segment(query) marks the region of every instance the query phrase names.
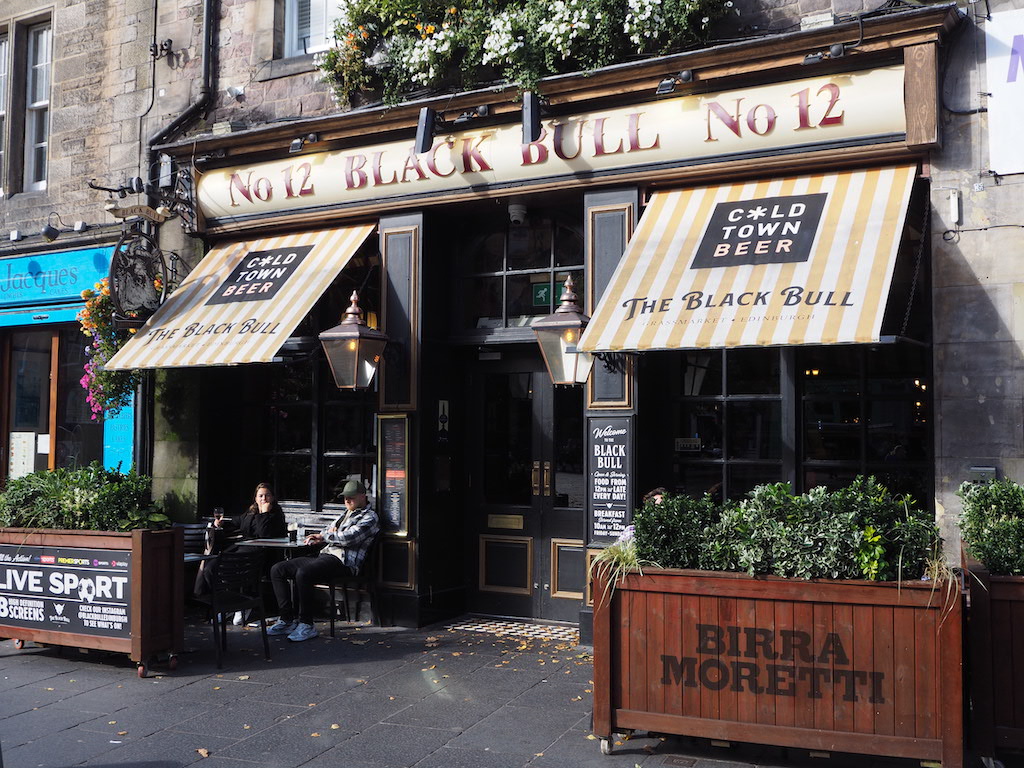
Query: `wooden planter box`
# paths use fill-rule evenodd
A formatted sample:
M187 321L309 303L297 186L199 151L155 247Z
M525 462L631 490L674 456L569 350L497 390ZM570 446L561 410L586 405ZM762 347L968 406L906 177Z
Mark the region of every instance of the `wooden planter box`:
M959 591L947 605L945 590L933 591L927 583L803 580L698 571L646 569L643 575L631 574L616 586L610 599L600 600L606 589L599 579L594 587L594 730L607 754L613 733L637 730L801 748L816 751L862 753L941 762L947 768L961 768L963 761L962 608Z
M47 644L122 652L139 664L139 674L145 676L147 663L158 653L170 654L172 668L183 641L183 615L184 603L182 531L178 530L137 530L127 533L94 531L0 528L0 636L13 638L20 644L27 640Z
M993 576L981 568L972 568L972 577L968 583L970 591L970 609L968 617L968 640L970 671L971 726L972 746L981 757L992 758L1002 751L1024 749L1024 576Z

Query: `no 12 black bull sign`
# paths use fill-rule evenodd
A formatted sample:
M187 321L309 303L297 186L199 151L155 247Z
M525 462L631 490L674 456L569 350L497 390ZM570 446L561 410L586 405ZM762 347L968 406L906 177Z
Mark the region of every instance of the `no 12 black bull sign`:
M0 626L20 627L83 634L119 637L129 636L130 628L130 551L42 548L0 544Z

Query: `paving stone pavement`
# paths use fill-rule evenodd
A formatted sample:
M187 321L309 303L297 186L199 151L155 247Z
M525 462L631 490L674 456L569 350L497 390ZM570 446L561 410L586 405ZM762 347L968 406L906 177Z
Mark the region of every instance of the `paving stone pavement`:
M272 661L264 661L258 629L231 627L222 671L215 668L210 627L199 622L187 626L185 649L173 673L154 664L147 679L138 679L135 667L122 655L32 646L17 651L10 641L0 642L0 743L3 768L64 768L68 766L170 768L199 764L204 768L564 768L916 768L918 762L834 755L830 759L810 758L807 752L742 745L715 747L705 740L640 734L618 741L611 756L604 756L589 731L593 685L590 651L566 639L453 629L451 623L414 631L345 624L332 639L321 624L322 637L299 644L272 637Z

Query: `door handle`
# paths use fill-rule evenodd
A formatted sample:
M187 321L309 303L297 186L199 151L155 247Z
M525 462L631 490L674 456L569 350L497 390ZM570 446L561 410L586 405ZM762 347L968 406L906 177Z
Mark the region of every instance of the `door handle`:
M532 481L532 492L535 497L541 494L541 474L542 470L540 461L534 461L531 475Z
M543 464L543 496L551 496L551 478L552 474L550 461L545 461Z

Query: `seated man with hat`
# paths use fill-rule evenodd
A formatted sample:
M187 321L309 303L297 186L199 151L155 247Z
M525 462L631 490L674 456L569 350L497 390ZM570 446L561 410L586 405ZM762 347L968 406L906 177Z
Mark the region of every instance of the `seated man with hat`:
M280 619L266 631L271 635L287 635L290 641L303 641L319 635L313 624L316 585L328 582L336 578L357 574L379 530L379 520L368 500L364 485L356 479L345 483L342 493L346 510L335 522L320 533L307 536L304 544L324 547L314 556L298 557L275 564L271 569L270 576L280 613ZM297 604L297 612L293 602L290 581L294 581Z

